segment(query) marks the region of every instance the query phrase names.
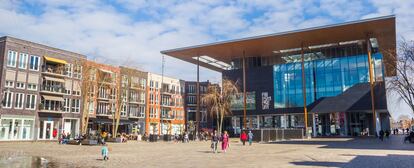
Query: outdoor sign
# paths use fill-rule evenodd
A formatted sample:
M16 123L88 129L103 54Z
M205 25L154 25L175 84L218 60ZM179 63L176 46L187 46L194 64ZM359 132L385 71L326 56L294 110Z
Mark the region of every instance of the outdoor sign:
M243 110L244 108L244 100L243 93L239 93L235 95L234 95L231 101L231 110ZM256 107L255 100L255 92L246 92L246 109L249 110L255 110L255 105Z
M268 94L268 92L262 92L262 109L264 110L269 109L270 105L271 98Z

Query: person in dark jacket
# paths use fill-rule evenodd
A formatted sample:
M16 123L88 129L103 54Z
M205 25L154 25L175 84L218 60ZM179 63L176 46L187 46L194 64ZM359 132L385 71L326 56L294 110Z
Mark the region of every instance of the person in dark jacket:
M219 141L219 137L217 133L217 131L214 131L211 137L211 147L213 152L216 153L217 153L217 146Z
M382 130L380 130L379 135L380 140L383 141L384 137L384 131Z

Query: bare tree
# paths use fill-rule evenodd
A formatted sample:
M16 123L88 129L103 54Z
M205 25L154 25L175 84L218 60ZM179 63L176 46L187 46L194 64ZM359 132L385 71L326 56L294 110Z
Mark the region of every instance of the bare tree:
M106 91L110 94L111 90L117 87L117 84L112 84L112 76L107 75L103 72L101 72L99 64L85 59L77 61L73 66L82 68L82 77L81 82L78 83L81 90L81 104L83 105L82 118L81 133L86 135L90 116L90 107L94 110L96 109L98 95L99 93L99 88L104 87ZM117 113L112 113L114 120ZM112 124L115 125L115 119ZM115 108L114 106L110 108ZM113 110L109 109L111 111Z
M232 113L231 108L231 101L234 97L234 95L238 94L238 89L235 84L231 81L226 79L224 79L222 83L222 89L217 85L209 85L207 94L202 98L203 103L205 103L211 116L215 117L217 120L217 129L220 133L223 129L223 123L224 117Z
M414 114L414 54L414 41L408 41L402 40L399 45L397 51L389 51L385 52L384 62L388 68L391 68L396 71L396 75L389 79L388 87L388 91L394 92L398 93L398 94L403 101L408 104Z

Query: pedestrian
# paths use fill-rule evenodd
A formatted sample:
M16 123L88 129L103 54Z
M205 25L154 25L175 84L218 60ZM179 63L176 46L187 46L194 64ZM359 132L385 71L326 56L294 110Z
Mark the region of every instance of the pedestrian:
M240 140L242 141L243 145L244 147L245 145L245 143L247 139L247 135L245 131L244 130L240 136Z
M224 133L221 138L222 140L222 149L224 152L225 154L227 150L227 149L229 146L229 136L227 132L228 131L224 131Z
M103 160L109 160L109 149L107 144L105 142L102 146L101 151L101 155L103 156Z
M379 135L380 140L383 141L384 137L384 131L382 130L380 130Z
M409 128L406 128L406 134L409 135Z
M214 131L214 132L211 137L211 147L213 152L216 153L217 153L217 146L219 139L218 134L217 136L217 131Z
M187 132L184 134L184 143L189 143L189 136Z
M252 144L252 142L254 135L251 131L249 131L248 136L249 145L251 146Z

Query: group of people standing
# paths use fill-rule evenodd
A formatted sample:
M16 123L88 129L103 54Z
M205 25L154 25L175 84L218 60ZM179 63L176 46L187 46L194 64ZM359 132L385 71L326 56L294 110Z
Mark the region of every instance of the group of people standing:
M214 131L211 137L211 148L214 153L217 153L218 149L218 145L220 141L221 143L221 147L223 152L226 153L228 149L230 146L229 139L229 135L227 131L223 131L225 132L221 135L218 134L217 131ZM245 131L243 131L240 136L240 140L242 141L243 145L244 146L247 140L249 143L249 145L252 145L253 137L254 136L252 132L250 130L248 134L247 135Z
M240 138L242 142L244 147L246 141L250 142L249 143L249 145L252 145L253 138L253 134L250 130L248 134L247 135L245 131L243 131L240 137Z
M211 148L214 153L217 153L218 149L218 144L220 140L221 142L221 144L222 150L225 154L227 150L228 149L230 144L229 143L229 136L227 131L223 131L225 132L221 135L218 134L215 130L211 136L211 140L212 142L211 144Z

